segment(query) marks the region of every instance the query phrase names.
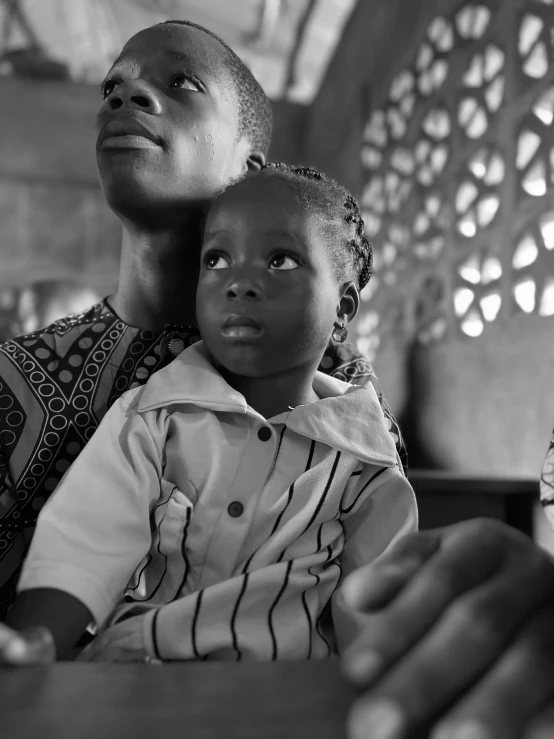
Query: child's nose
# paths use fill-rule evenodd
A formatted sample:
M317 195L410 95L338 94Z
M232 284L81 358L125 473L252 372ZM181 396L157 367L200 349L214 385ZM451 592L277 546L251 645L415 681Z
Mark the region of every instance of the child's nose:
M246 278L238 278L240 279L235 279L227 286L226 297L230 300L258 300L261 296L261 288L252 279Z
M159 114L161 111L161 103L155 89L147 83L139 79L129 80L118 85L114 91L108 97L107 102L110 110L115 110L123 108L138 110L152 114Z

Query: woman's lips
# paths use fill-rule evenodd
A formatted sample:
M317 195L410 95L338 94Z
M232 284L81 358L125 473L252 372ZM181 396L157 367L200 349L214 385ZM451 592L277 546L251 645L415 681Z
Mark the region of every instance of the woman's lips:
M104 139L101 145L101 149L116 148L135 149L158 148L160 146L151 140L143 136L137 135L119 135L117 136L110 136Z

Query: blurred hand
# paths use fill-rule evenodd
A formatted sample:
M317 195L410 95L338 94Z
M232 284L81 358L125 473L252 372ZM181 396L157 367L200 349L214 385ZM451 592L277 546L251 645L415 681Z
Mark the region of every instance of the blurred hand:
M56 661L56 651L52 636L49 630L42 627L38 627L19 632L12 629L4 624L0 623L0 665L25 666L48 664Z
M368 614L365 630L343 656L343 672L363 691L349 713L350 739L395 739L428 736L434 739L545 739L554 737L554 559L518 531L493 520L481 519L406 536L377 561L353 573L342 586L345 603Z

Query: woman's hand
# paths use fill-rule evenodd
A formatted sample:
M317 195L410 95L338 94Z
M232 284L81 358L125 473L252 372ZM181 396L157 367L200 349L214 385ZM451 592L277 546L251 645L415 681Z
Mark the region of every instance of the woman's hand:
M43 627L37 627L19 632L0 622L0 665L26 666L48 664L56 660L56 652L52 635L49 630Z
M481 519L407 536L375 562L353 573L346 581L342 592L348 605L368 614L364 632L342 657L345 675L364 691L351 710L349 725L351 738L392 739L417 736L420 730L434 739L543 739L554 736L554 559L516 530L492 520Z

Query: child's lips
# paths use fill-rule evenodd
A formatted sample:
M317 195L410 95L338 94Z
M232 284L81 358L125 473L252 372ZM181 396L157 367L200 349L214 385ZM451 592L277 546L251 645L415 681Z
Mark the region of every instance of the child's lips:
M261 336L263 332L263 326L249 316L243 316L231 315L223 322L222 329L222 335L229 338L255 338Z

